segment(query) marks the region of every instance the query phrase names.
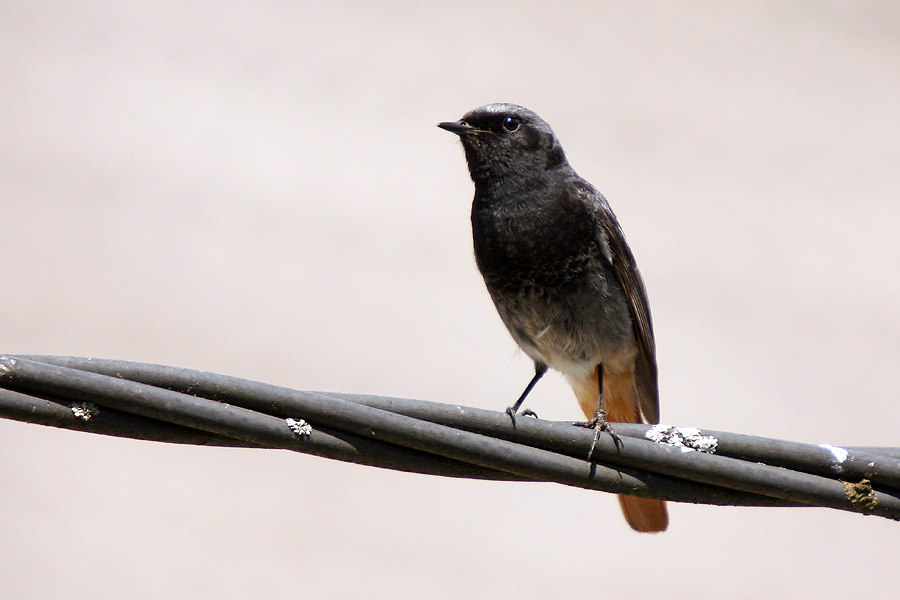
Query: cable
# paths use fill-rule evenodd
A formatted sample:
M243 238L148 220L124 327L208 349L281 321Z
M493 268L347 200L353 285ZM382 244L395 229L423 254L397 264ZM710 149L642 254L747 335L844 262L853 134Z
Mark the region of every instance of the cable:
M573 424L520 417L513 423L505 413L455 405L374 396L301 391L228 376L187 369L139 363L71 357L0 357L0 405L0 417L133 438L194 444L280 448L379 467L445 476L508 480L549 481L591 489L678 501L726 505L779 506L823 506L900 519L900 462L897 449L848 448L802 444L739 434L655 426L616 424L625 446L618 449L609 437L602 435L590 462L585 459L594 433ZM98 407L96 416L75 415L85 402Z

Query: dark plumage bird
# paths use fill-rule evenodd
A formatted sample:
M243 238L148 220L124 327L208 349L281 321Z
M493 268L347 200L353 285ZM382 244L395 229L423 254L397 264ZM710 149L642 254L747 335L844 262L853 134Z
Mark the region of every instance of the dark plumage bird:
M476 262L502 320L518 345L534 361L536 373L517 402L508 411L513 419L528 393L549 367L561 372L572 386L589 425L608 430L618 440L606 421L657 423L659 419L655 344L644 284L620 226L603 195L573 170L550 126L531 110L513 104L491 104L466 113L460 121L440 123L440 127L460 136L475 191L471 214ZM637 531L658 532L667 529L668 517L665 502L628 496L618 497L628 523Z

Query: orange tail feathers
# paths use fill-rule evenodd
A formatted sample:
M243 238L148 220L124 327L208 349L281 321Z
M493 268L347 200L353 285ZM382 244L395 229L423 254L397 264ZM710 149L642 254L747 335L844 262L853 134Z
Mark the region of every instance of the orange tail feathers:
M667 530L669 520L665 501L624 495L619 495L618 500L625 518L629 525L636 531L644 533L658 533Z
M608 421L639 423L641 420L632 371L620 372L604 371L604 402ZM618 495L619 503L627 523L636 531L646 533L658 533L667 530L669 520L665 500L648 499L634 496ZM593 373L590 378L580 381L571 381L580 405L587 418L592 418L597 408L599 384L597 374Z

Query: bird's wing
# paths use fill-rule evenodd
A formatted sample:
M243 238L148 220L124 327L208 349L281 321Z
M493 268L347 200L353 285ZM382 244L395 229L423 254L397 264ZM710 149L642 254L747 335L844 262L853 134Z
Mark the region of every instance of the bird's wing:
M635 368L635 382L639 398L639 406L645 422L652 423L659 423L659 408L657 370L655 351L655 343L649 306L644 284L633 255L626 241L621 227L602 194L586 182L582 182L580 191L584 200L590 207L597 224L597 239L605 258L610 261L620 284L627 298L633 321L634 332L638 343L638 351Z

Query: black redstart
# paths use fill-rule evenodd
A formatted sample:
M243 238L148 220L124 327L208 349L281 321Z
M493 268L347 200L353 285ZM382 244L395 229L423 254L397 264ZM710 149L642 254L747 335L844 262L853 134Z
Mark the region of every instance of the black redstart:
M492 104L468 112L461 120L438 125L460 136L475 191L471 214L476 262L502 320L518 345L535 363L535 375L515 404L507 410L513 418L527 395L549 367L561 372L573 387L582 410L597 433L605 429L619 442L607 421L658 423L658 393L654 335L644 284L620 226L603 195L573 170L550 126L532 111L513 104ZM658 533L668 528L666 502L629 496L618 496L625 518L633 530Z

